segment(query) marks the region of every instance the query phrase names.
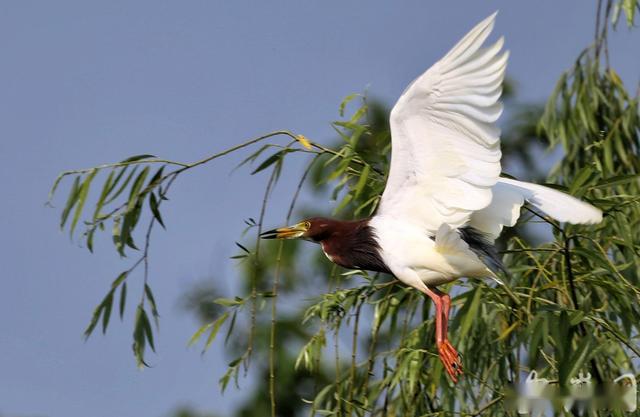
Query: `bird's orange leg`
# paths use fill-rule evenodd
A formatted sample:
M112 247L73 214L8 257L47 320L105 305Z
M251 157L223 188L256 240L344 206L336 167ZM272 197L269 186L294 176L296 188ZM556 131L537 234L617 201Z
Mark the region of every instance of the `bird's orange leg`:
M447 372L454 382L457 383L458 377L463 374L461 361L459 355L448 339L447 333L448 329L448 321L451 302L448 294L443 293L435 288L433 289L427 287L425 293L434 301L436 312L435 316L436 326L436 342L440 358Z

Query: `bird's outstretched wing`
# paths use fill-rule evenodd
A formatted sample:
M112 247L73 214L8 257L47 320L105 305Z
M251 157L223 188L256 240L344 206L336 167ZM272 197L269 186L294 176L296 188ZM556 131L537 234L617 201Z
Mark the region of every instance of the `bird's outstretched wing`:
M439 61L409 85L392 110L390 120L392 136L392 155L390 172L378 213L404 218L427 230L434 232L444 223L456 228L468 222L471 213L488 206L492 199L492 188L498 180L501 169L500 130L494 125L503 110L499 99L501 94L508 53L500 53L503 43L502 38L490 47L480 48L494 26L495 13L475 27Z

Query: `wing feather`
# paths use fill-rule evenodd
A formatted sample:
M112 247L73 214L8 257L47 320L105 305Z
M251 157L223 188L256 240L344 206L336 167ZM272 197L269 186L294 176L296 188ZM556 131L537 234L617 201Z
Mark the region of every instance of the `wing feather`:
M451 76L459 76L476 70L484 66L489 62L497 61L499 59L495 56L502 48L504 44L504 37L502 37L490 47L479 49L469 62L451 71Z
M500 172L500 129L494 124L503 111L499 102L508 54L500 52L504 43L503 37L489 47L483 48L483 44L493 29L495 18L494 14L481 22L466 35L439 61L409 85L392 110L390 120L393 146L390 172L380 206L380 214L401 217L435 233L443 223L455 228L468 222L472 212L486 208L492 201L492 188L497 182Z
M602 212L595 207L560 191L539 185L506 178L500 178L493 188L493 195L491 203L486 207L473 213L470 220L470 226L481 231L492 239L496 239L504 226L510 227L515 225L520 215L520 209L526 202L558 221L576 224L592 224L599 223L602 219Z
M478 50L492 31L497 13L495 12L477 25L454 46L445 56L441 61L449 61L455 65L462 61L465 61L467 57Z

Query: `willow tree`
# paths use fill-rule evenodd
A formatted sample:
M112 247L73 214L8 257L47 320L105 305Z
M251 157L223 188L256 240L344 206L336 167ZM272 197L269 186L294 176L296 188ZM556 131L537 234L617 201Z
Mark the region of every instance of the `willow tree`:
M622 19L631 28L640 5L636 0L598 1L593 44L586 48L559 80L533 130L528 125L507 126L505 148L518 149L514 141L525 135L546 141L549 147L561 147L564 155L548 176L548 182L601 208L605 215L601 225L586 227L559 224L525 206L520 228L502 241L504 261L511 274L502 278L507 285L497 287L488 282L456 283L453 300L453 341L463 356L466 377L455 387L446 377L433 344L434 321L430 301L386 275L343 270L322 260L301 264L296 242L262 244L257 237L262 230L264 210L289 158L308 158L288 212L281 214L285 223L297 212L296 198L306 186L326 191L320 195L335 200L334 211L345 219L371 215L377 207L389 166L390 138L385 112L356 94L348 97L340 106L341 121L333 123L340 140L333 146L323 145L291 131L276 131L189 164L147 155L137 155L116 163L62 173L54 183L51 198L64 180L71 182L59 225L82 237L91 251L95 234L108 230L127 267L107 287L107 292L94 311L85 332L87 338L99 325L105 332L113 314L125 314L128 287L139 286L133 333L133 352L139 366L145 366L145 355L155 347L153 319L159 318L149 278L148 256L157 227L166 224L161 212L174 183L188 171L205 168L227 154L243 152L252 175L264 175L266 184L259 213L246 221L248 232L239 248L243 292L231 298L211 300L219 307L190 340L205 347L231 339L236 356L220 379L222 390L242 377L244 368L265 362L269 407L257 415L364 415L391 416L447 414L502 415L505 392L531 369L563 386L580 371L590 372L598 382L614 379L623 370L633 369L640 350L636 343L640 327L640 204L640 122L638 93L628 91L609 62L608 36ZM313 283L315 289L324 287L313 300L283 314L277 308ZM551 242L532 247L522 231L535 222L546 224L552 235ZM298 388L299 402L293 408L290 401L277 401ZM95 188L97 198L88 205L89 193ZM293 345L299 352L294 361L289 353ZM283 371L289 365L297 367L297 374ZM313 383L301 385L296 382L301 378Z

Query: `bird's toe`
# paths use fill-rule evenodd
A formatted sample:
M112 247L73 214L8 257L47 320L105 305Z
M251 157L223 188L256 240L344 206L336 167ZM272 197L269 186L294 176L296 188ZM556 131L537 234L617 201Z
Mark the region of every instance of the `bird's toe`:
M462 364L460 356L455 349L448 340L446 340L438 346L439 354L441 361L443 364L447 373L456 384L458 381L458 376L464 375L463 374Z

